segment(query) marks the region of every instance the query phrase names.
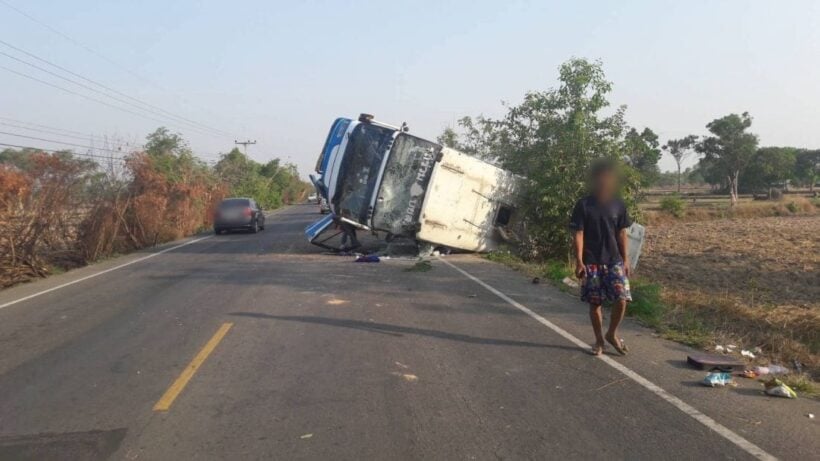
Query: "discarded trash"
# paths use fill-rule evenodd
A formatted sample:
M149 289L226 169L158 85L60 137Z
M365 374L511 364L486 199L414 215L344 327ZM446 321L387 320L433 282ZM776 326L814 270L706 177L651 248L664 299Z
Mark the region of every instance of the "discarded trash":
M797 374L802 374L803 372L803 365L799 360L795 359L793 359L792 363Z
M390 373L394 376L400 377L406 381L409 382L414 382L418 381L418 377L414 374L395 372Z
M790 370L782 366L778 365L771 365L767 366L758 366L753 368L752 370L757 376L772 375L787 374Z
M705 386L714 387L721 387L734 384L734 382L731 373L725 372L710 372L703 380L701 383Z
M716 345L714 349L717 352L724 352L725 350L724 346L720 345Z
M742 356L753 359L755 358L755 354L750 351L746 350L742 350L741 353Z
M372 255L360 256L355 260L355 262L360 263L376 263L380 262L380 258L377 255L373 254Z
M730 344L725 347L731 352L733 349L737 348L737 346L733 344Z
M540 283L540 279L539 277L535 277L532 279L532 283L534 284L538 284Z
M808 413L807 416L810 419L815 419L815 415L812 413Z
M797 393L787 385L778 379L772 378L771 380L764 383L765 387L765 393L768 395L787 398L797 398Z
M475 294L471 294L467 296L470 298L475 298L478 296Z
M741 360L725 355L721 355L698 353L694 353L687 356L687 362L691 365L699 369L716 370L727 372L732 371L741 371L745 369L746 364Z
M753 379L757 378L759 376L758 373L753 370L744 370L741 375L746 378Z
M757 354L761 354L763 351L761 347L758 346L753 349L753 352Z
M306 434L302 434L304 435L300 436L300 439L308 439L313 437L313 435L312 433L308 433Z
M569 286L574 288L578 288L579 286L578 282L574 280L569 277L565 277L563 280L563 283Z

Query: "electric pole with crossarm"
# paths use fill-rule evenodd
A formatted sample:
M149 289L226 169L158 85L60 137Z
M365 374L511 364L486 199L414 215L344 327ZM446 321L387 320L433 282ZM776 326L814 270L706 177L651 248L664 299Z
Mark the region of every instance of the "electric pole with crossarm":
M243 142L238 142L240 141L235 140L235 145L243 145L245 155L247 155L247 146L256 144L258 142L255 140L253 141L247 140Z

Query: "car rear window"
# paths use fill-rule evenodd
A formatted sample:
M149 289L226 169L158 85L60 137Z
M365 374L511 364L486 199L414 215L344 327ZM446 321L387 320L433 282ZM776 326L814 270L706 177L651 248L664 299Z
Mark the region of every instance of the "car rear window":
M224 209L226 208L245 207L249 207L250 203L249 199L226 199L220 204L220 208Z

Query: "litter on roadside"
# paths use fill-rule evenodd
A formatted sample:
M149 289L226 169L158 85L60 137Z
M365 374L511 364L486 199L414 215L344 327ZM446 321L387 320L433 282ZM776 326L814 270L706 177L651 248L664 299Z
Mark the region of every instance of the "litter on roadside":
M578 288L579 286L578 282L577 282L569 277L565 277L563 280L563 283L573 288Z
M713 387L722 387L735 384L732 377L731 373L725 372L710 372L701 382L704 386Z
M360 263L376 263L380 262L380 258L376 255L374 254L370 254L372 255L363 255L356 258L355 262Z
M687 356L687 362L695 368L703 370L717 370L725 372L740 371L744 369L746 364L742 360L734 358L730 356L700 353L694 353Z
M790 370L782 366L778 365L770 365L768 366L755 366L752 370L757 376L774 375L787 374Z
M765 387L765 393L768 395L787 398L797 398L797 393L787 385L778 379L772 377L772 379L764 383Z
M755 354L748 350L745 350L745 349L741 351L741 355L748 358L753 359L755 358Z

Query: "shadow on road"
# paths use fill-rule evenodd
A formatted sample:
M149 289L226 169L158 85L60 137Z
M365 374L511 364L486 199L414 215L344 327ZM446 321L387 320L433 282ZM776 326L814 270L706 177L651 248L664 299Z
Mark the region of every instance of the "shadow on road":
M525 347L550 348L576 351L581 350L576 347L519 341L502 339L484 338L461 334L444 332L435 330L355 320L312 316L297 316L275 315L251 312L233 312L228 315L236 316L277 320L305 323L347 328L400 337L406 334L430 337L474 344Z

